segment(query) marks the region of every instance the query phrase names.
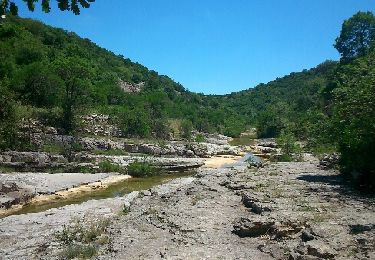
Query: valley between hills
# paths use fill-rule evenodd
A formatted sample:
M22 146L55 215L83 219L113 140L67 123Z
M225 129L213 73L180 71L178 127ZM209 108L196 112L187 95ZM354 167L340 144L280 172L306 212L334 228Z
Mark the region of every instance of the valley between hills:
M370 12L359 12L343 23L343 28L334 45L341 55L341 61L325 61L314 68L296 72L249 89L225 95L207 95L191 92L175 81L121 55L117 55L74 33L46 25L37 21L7 14L0 22L0 259L302 259L375 259L375 167L374 163L375 129L375 36L370 37L375 29L375 16ZM369 40L360 46L353 45L358 39ZM364 25L363 31L356 30L358 24Z

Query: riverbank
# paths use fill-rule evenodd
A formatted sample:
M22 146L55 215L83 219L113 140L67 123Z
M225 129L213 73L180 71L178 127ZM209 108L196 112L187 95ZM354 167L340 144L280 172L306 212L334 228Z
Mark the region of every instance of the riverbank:
M202 167L194 177L181 178L147 190L131 193L127 196L103 200L91 201L78 205L72 205L39 213L6 217L0 221L0 254L6 259L24 258L32 255L39 259L58 259L64 251L65 245L57 240L53 233L62 229L73 218L78 218L88 221L105 217L111 218L112 223L107 232L108 242L100 246L98 259L200 259L204 258L257 259L371 259L375 257L375 247L374 198L363 197L346 187L335 170L319 170L317 160L309 155L304 162L276 163L268 163L262 168L249 168L247 162L237 163L231 167L216 169Z
M87 178L86 174L68 174L60 174L56 181L62 180L61 181L65 182L65 188L61 190L61 186L55 187L53 185L45 186L48 190L48 192L43 192L37 187L34 188L34 193L28 193L24 190L21 192L10 192L6 194L12 200L14 204L5 209L0 209L0 218L14 214L25 213L24 207L35 208L50 203L55 203L59 206L59 202L63 203L66 201L84 196L95 191L106 189L110 186L131 178L129 175L120 175L116 173L106 174L96 174ZM42 178L38 178L41 183L46 183L46 180L55 177L47 174L40 174ZM29 176L21 176L19 177L24 177L23 181L27 180ZM28 174L35 178L36 174ZM97 180L89 183L86 182L92 180ZM18 181L17 186L21 184Z
M132 177L128 175L121 175L117 173L99 173L95 174L73 173L61 173L57 174L39 173L10 173L8 174L0 174L0 181L1 185L0 194L0 217L9 216L9 215L27 212L27 210L21 210L26 204L28 208L33 208L50 203L56 203L56 207L61 204L55 202L63 202L77 198L75 202L79 202L79 197L85 196L89 193L96 192L99 190L107 189L109 186L118 184ZM218 168L223 167L228 164L234 163L242 158L241 156L225 155L203 159L187 158L148 158L149 161L155 160L171 167L181 167L181 164L188 168L201 165L205 168ZM122 164L129 162L129 156L107 156L105 157Z
M40 200L42 198L44 199L58 197L63 197L70 193L83 191L89 189L98 188L102 185L101 183L106 182L106 183L118 181L125 177L114 173L99 173L95 174L73 173L59 173L55 174L39 173L11 173L7 174L0 174L0 215L9 214L14 210L18 210L23 205L31 202Z

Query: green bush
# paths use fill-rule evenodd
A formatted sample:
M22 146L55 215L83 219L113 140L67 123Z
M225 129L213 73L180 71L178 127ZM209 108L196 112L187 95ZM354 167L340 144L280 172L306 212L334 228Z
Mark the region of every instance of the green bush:
M44 146L43 144L42 151L45 152L53 154L62 154L63 152L63 147L59 145L53 144L45 144Z
M62 227L64 228L61 231L57 231L54 235L56 240L65 246L64 250L62 252L62 257L68 259L81 258L85 259L93 257L97 253L98 249L98 244L102 244L103 240L99 238L107 232L107 229L110 224L110 219L104 218L88 223L84 223L79 219L72 219L71 225ZM106 241L108 242L108 238Z
M270 138L277 137L285 127L285 122L284 124L282 114L280 110L276 110L275 108L270 106L258 116L257 129L257 135L261 138Z
M11 148L11 149L16 147L17 139L17 121L15 103L12 98L7 88L0 81L0 105L1 103L0 110L0 150Z
M278 144L281 149L281 155L278 159L279 161L283 161L287 162L292 161L300 161L302 156L300 147L296 142L296 140L294 136L291 132L287 131L282 131L279 138L278 137L277 142Z
M197 136L195 138L195 142L201 143L199 142L204 142L205 140L204 136L201 134L197 134Z
M108 160L104 160L104 161L99 162L98 166L99 166L100 171L105 172L114 172L123 173L124 171L122 167L118 164L112 162Z
M127 110L126 112L122 113L121 113L119 122L121 130L128 136L131 137L140 137L145 138L150 136L151 134L151 122L150 115L140 109L136 109L132 110Z
M107 150L94 150L93 153L97 155L103 155L118 156L127 155L128 153L122 150L118 149L111 149Z
M171 129L167 120L163 119L158 119L153 122L153 131L156 138L166 140L170 139L170 137Z
M190 140L193 128L193 125L191 121L189 120L184 120L181 122L180 129L180 136L185 139Z
M157 173L157 169L155 167L148 163L139 161L135 161L131 163L128 166L127 170L128 174L134 177L145 177L154 175Z
M65 248L62 252L62 257L68 259L90 259L97 254L98 249L95 246L91 245L84 245L79 244L75 245L70 245Z

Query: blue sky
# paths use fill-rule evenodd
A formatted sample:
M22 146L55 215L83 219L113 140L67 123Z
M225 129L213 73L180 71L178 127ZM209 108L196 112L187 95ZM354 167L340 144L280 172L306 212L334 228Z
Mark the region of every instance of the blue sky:
M208 94L223 94L246 89L296 71L313 67L327 59L339 60L339 55L333 47L334 40L339 34L343 20L348 18L358 11L375 11L375 0L199 0L96 0L89 9L84 9L79 16L60 11L54 5L50 14L42 13L39 6L33 14L26 9L24 3L18 0L20 16L35 18L48 24L72 31L83 37L88 38L102 47L129 58L173 79L192 91Z

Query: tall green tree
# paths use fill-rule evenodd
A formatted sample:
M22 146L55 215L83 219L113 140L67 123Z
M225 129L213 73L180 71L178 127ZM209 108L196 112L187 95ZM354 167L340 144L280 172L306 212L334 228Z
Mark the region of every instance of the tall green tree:
M375 37L375 17L372 12L359 12L347 20L345 20L342 26L341 34L336 40L334 47L338 50L341 55L343 60L347 61L359 56L365 55L369 49L374 43Z
M7 87L7 83L4 81L0 81L0 139L0 150L8 148L14 148L17 138L17 124L15 108L15 103L10 92Z
M61 98L63 94L63 88L64 82L43 63L36 62L25 66L19 70L17 74L14 77L14 87L17 91L23 102L37 107L49 107L47 108L55 107L61 105Z
M70 133L74 130L75 124L74 125L75 112L79 104L84 104L86 100L85 101L85 96L87 96L87 90L89 86L89 82L86 80L90 77L89 65L86 61L77 58L69 57L67 58L62 58L56 61L54 65L57 73L64 82L65 89L63 99L63 111L62 126L67 133Z
M342 155L341 162L342 171L347 174L352 176L361 184L365 184L373 188L375 187L375 109L375 51L371 51L368 55L359 58L348 64L342 64L337 73L336 78L336 87L333 91L333 124L336 138L338 142L341 155Z

